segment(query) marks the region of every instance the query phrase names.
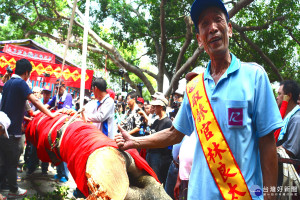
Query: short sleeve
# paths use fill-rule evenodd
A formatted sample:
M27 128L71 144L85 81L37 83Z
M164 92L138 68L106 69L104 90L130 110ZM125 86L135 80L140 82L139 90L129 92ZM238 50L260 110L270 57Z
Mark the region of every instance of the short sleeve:
M72 108L72 98L71 94L68 93L65 100L64 105L63 107L65 108L69 108L68 109Z
M300 136L299 132L300 128L300 113L297 115L293 115L296 117L292 117L288 125L286 135L287 133L286 139L282 145L285 149L293 153L296 158L299 159L300 159ZM300 112L299 110L298 112Z
M50 107L51 108L55 106L56 96L55 96L47 103Z
M266 73L262 68L258 68L256 72L255 89L254 96L253 115L255 130L258 137L262 137L268 134L272 131L282 127L282 120L271 86L268 78Z
M173 127L174 125L175 129L186 135L190 135L194 130L194 125L191 109L187 95L185 93L184 99L175 118L173 122Z
M27 83L23 80L20 82L20 86L22 86L18 88L20 88L20 94L24 97L22 98L27 99L28 95L29 95L33 92L32 91L29 87Z

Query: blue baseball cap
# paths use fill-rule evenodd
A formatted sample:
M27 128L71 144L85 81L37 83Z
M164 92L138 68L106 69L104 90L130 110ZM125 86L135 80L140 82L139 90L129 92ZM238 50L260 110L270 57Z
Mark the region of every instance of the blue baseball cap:
M197 32L198 32L198 27L199 17L201 13L205 10L210 7L217 7L221 9L225 14L228 19L229 19L229 16L227 11L222 1L220 0L195 0L193 4L192 3L191 12L191 17Z

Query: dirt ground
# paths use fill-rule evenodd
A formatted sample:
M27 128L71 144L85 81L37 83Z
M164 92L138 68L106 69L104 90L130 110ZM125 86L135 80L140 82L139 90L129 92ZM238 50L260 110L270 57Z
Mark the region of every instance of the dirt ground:
M23 189L27 189L28 193L27 194L27 199L37 199L33 197L38 195L35 194L38 194L44 197L47 193L52 192L58 188L56 187L62 187L62 186L70 188L66 191L68 191L67 198L65 199L75 199L73 196L73 191L75 190L76 186L76 185L71 175L69 175L69 181L65 183L61 183L53 179L53 178L56 173L56 169L51 166L49 166L49 168L48 175L42 175L42 172L40 166L32 175L28 176L26 175L26 171L20 172L18 172L18 176L22 178L19 182L18 180L19 187ZM2 192L2 194L6 196L7 194L8 193ZM23 198L18 198L21 199Z

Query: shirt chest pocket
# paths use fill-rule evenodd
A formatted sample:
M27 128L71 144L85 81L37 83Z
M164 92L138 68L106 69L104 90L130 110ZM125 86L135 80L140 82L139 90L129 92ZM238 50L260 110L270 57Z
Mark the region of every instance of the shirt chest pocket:
M225 122L229 129L230 128L244 128L242 127L246 126L247 114L247 101L230 100L226 100L225 104L226 108L226 120Z

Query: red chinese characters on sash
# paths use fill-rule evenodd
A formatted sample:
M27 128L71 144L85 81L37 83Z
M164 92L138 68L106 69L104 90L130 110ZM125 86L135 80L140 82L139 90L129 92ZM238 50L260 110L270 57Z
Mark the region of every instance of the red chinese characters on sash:
M213 177L223 198L227 200L245 200L252 199L249 190L242 174L237 164L225 138L216 119L207 96L203 78L203 74L200 74L187 84L187 94L190 103L193 116L195 123L196 129L203 152Z

